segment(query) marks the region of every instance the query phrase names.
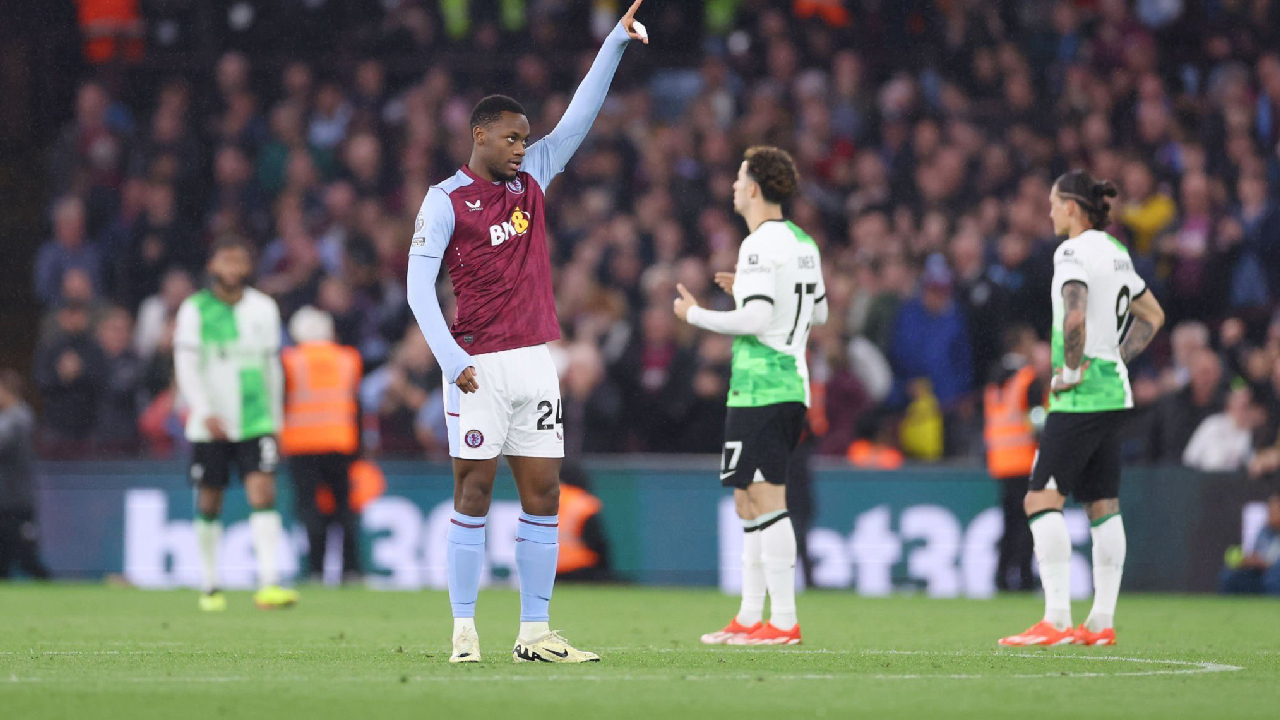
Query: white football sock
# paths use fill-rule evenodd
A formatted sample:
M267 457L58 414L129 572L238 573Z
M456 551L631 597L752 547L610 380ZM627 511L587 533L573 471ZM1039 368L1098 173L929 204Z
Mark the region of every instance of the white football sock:
M536 621L532 622L521 622L518 637L519 642L531 642L550 632L549 623L544 621Z
M1070 565L1072 548L1064 517L1060 510L1043 512L1030 521L1030 527L1033 537L1035 554L1039 564L1041 580L1045 597L1046 608L1044 619L1060 630L1072 627L1070 600Z
M279 581L277 552L282 530L282 523L279 513L272 509L251 511L249 520L253 546L258 569L258 583L260 588L278 585Z
M1113 623L1126 553L1127 543L1121 516L1117 513L1106 518L1091 528L1093 561L1094 601L1092 609L1086 621L1086 628L1092 632L1098 632L1113 627Z
M193 523L199 547L201 575L201 590L207 593L218 588L217 567L218 552L220 546L223 528L220 520L207 520L198 516Z
M453 637L456 638L465 631L476 632L474 618L469 617L467 618L454 618Z
M792 522L788 514L784 514L769 525L770 515L757 519L764 528L758 531L761 536L761 553L765 579L770 601L770 622L781 630L789 630L797 624L795 592L796 541Z
M742 595L740 608L736 617L738 623L750 627L762 620L767 589L762 554L762 533L756 527L755 521L744 520L743 552L742 557Z

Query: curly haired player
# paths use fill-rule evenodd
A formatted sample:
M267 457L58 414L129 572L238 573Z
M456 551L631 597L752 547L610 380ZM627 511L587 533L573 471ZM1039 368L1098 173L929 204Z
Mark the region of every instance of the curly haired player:
M813 239L783 216L782 205L798 189L798 174L790 154L773 147L748 148L734 184L734 206L751 231L740 247L736 273L716 273L715 282L733 295L737 309L721 313L701 308L682 284L674 308L676 315L699 328L735 336L721 472L721 484L734 488L735 505L743 525L743 592L739 613L724 629L702 636L705 644L790 645L802 642L795 606L796 539L784 497L789 457L801 437L810 396L806 349L811 323L824 324L828 313L818 248ZM772 599L770 620L762 621L766 592Z

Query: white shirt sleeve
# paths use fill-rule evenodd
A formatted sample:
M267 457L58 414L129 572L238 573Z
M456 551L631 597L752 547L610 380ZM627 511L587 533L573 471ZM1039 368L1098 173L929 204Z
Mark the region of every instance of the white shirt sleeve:
M1089 285L1089 274L1085 259L1081 257L1079 249L1067 243L1063 243L1054 254L1054 272L1055 280L1061 279L1059 287L1065 286L1067 282L1076 281Z
M208 417L211 412L211 404L202 377L200 362L200 313L192 302L186 301L180 306L175 325L174 352L175 374L179 391L193 414L198 417Z
M811 322L814 325L823 325L829 320L829 306L826 295L825 280L820 267L819 268L819 276Z
M749 299L743 307L732 311L714 311L699 307L690 308L688 315L688 322L697 327L714 332L732 335L754 335L762 333L766 330L772 317L772 304L764 302L762 298Z

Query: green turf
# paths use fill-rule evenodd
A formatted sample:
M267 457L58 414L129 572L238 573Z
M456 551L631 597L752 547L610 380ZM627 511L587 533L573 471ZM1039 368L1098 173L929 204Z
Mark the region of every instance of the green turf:
M553 622L578 646L599 651L605 661L584 666L512 665L510 651L518 615L518 595L507 590L481 596L479 624L485 661L476 667L448 665L449 606L445 594L304 589L302 603L292 611L258 612L246 593L232 593L226 614L200 614L191 591L153 592L93 586L0 586L0 717L326 718L405 717L701 718L1054 716L1097 717L1278 717L1280 709L1280 603L1274 600L1155 596L1121 597L1121 646L1109 649L997 650L996 636L1022 630L1040 615L1040 600L1029 596L977 601L898 597L872 600L841 592L808 592L799 599L806 644L797 648L707 648L697 644L699 634L724 624L737 604L715 592L662 589L558 587ZM1241 670L1202 672L1225 664Z

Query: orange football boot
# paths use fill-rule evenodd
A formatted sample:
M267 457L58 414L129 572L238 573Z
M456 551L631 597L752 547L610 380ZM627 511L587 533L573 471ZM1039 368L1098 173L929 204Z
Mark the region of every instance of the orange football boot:
M801 632L798 623L789 630L784 631L776 627L771 622L767 622L745 637L735 637L727 642L732 645L796 645L801 644Z
M1094 646L1112 646L1117 644L1116 634L1113 628L1107 628L1099 632L1093 632L1089 630L1085 624L1081 624L1074 631L1073 643L1077 645Z
M1075 629L1071 627L1061 630L1056 629L1052 623L1042 620L1027 630L1020 634L1002 638L997 643L1003 646L1047 646L1071 644L1075 641Z
M751 626L745 626L739 623L736 617L722 630L705 634L701 636L701 642L708 645L727 644L733 639L739 637L746 637L761 627L762 623L758 622Z

